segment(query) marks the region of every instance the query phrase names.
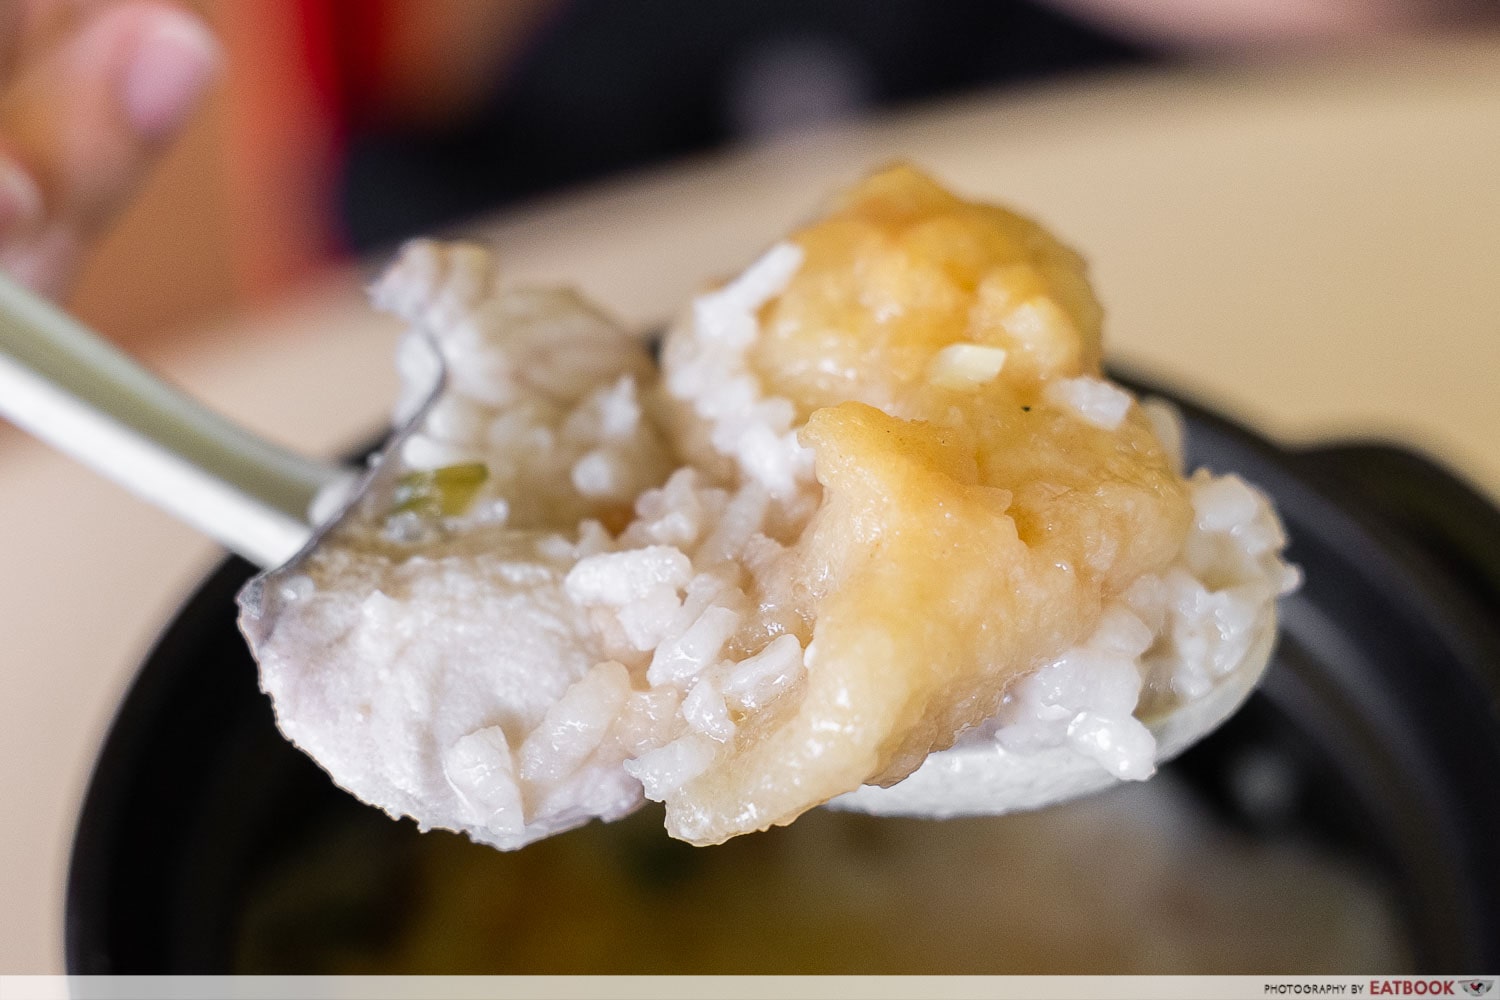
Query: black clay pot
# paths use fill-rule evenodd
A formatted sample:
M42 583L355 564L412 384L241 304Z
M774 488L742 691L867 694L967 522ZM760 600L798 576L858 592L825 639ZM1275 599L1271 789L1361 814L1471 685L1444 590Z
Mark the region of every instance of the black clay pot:
M1280 649L1260 691L1232 722L1169 768L1225 825L1247 838L1295 838L1363 866L1389 887L1416 969L1459 974L1500 964L1500 512L1446 471L1409 451L1377 444L1345 444L1291 452L1185 404L1191 464L1240 473L1272 493L1293 537L1289 556L1305 569L1306 585L1285 603ZM164 634L126 697L101 754L79 821L67 898L67 963L70 973L328 972L367 969L351 956L395 950L403 922L432 901L422 882L433 875L413 854L424 836L337 791L318 768L280 738L234 620L233 597L252 569L231 559L204 583ZM670 841L646 820L610 833L592 832L588 856L629 867L666 894L691 886L704 856ZM647 969L584 952L577 971L803 971L794 967L716 967L709 959ZM455 972L539 972L500 943L487 964L446 969ZM532 865L524 874L539 913L567 906ZM1269 801L1245 775L1270 761L1281 776ZM278 908L263 897L273 883L282 894L306 891L315 903ZM439 958L411 956L408 971L445 971ZM551 934L585 934L576 919L560 917ZM756 865L752 836L742 857ZM847 964L836 971L878 971Z

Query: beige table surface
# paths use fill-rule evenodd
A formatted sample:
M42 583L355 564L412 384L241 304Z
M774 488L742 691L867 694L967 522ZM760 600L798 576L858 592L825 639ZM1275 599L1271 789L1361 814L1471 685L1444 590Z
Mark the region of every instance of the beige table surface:
M570 280L635 323L657 320L708 277L729 272L816 205L827 189L888 158L911 157L966 192L1002 198L1046 220L1093 259L1115 356L1189 388L1289 440L1347 432L1392 434L1432 449L1500 497L1500 38L1408 48L1316 65L1248 68L1210 74L1129 77L962 102L669 170L572 196L479 227L498 241L516 277ZM61 971L62 889L72 824L98 742L132 671L170 611L214 560L214 548L114 487L0 427L0 934L0 973ZM352 278L252 322L205 332L161 365L174 378L249 426L313 452L330 453L372 429L389 400L391 327L365 313Z

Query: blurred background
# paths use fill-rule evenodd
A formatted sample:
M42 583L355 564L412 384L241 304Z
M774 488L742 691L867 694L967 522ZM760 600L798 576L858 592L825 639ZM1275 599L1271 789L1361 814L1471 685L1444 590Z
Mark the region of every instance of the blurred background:
M1488 0L954 0L937 4L920 0L641 0L193 0L227 46L227 72L187 131L87 265L70 305L85 321L119 341L139 347L271 299L355 255L462 218L672 158L982 88L1016 87L1090 71L1152 65L1201 66L1370 47L1404 35L1477 31L1496 23L1498 11Z

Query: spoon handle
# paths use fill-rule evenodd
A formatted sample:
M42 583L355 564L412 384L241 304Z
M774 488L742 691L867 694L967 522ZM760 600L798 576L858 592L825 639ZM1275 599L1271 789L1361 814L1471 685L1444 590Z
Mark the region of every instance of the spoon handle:
M299 456L246 432L170 386L60 310L0 274L0 415L263 567L280 565L309 539L308 509L317 491L345 475L337 466Z

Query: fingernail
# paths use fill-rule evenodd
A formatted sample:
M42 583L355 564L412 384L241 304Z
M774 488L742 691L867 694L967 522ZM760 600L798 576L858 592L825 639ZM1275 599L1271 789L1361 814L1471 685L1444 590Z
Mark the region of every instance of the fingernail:
M0 236L7 237L26 230L42 215L43 204L41 193L29 172L18 163L6 157L0 157Z
M189 15L173 11L159 16L152 25L144 30L129 61L124 79L122 97L129 120L142 135L150 139L164 138L181 126L196 104L217 66L220 50L217 42L202 23Z

